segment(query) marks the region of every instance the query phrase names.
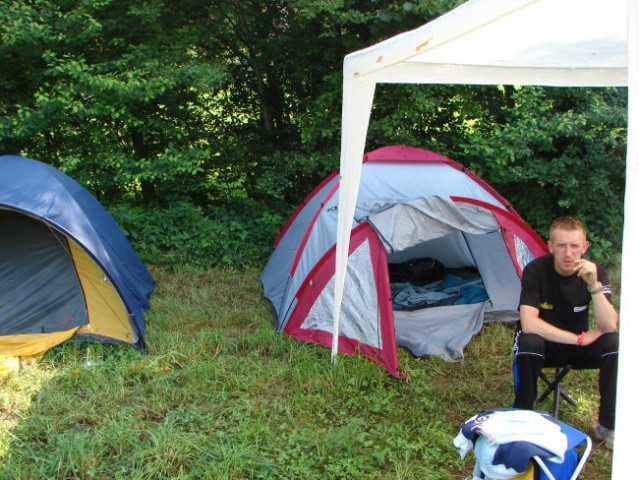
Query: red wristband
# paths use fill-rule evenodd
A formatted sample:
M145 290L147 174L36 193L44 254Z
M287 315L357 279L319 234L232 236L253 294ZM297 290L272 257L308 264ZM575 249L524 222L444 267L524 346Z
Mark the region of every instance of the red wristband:
M577 340L577 346L582 346L585 336L586 332L584 331L579 334L578 333Z

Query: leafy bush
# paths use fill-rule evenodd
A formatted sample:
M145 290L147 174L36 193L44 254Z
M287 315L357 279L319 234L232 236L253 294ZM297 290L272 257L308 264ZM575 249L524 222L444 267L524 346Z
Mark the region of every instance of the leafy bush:
M461 0L415 1L365 1L220 2L143 0L97 0L78 2L4 0L6 21L0 24L0 82L0 154L22 154L56 166L82 184L115 213L144 257L161 266L255 265L264 258L285 216L339 163L342 90L341 60L345 54L424 23L459 4ZM584 220L592 234L592 257L611 264L621 249L624 193L627 88L554 88L499 86L380 84L376 92L366 150L394 143L426 148L448 156L476 172L508 199L526 221L542 235L553 217L570 213Z
M262 265L271 251L272 239L275 238L284 221L284 217L264 211L257 210L248 203L229 209L221 208L208 214L200 207L184 202L178 202L167 207L151 209L126 205L120 205L111 209L111 213L128 237L134 248L146 263L169 269L182 268L194 268L225 267L242 268Z

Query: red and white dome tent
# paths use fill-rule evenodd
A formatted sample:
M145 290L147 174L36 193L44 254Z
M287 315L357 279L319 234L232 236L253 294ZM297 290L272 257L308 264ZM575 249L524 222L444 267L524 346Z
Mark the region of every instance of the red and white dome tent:
M515 318L519 297L521 272L528 261L549 251L544 242L497 192L480 178L454 161L433 152L405 146L387 146L364 155L355 217L349 233L350 247L338 342L340 351L349 354L361 353L378 363L395 376L400 376L396 344L406 347L417 356L436 355L451 361L463 359L463 348L480 329L486 317L499 320ZM335 173L319 184L294 213L276 241L275 250L260 277L266 296L274 306L279 330L303 341L332 346L333 326L332 317L335 288L335 260L340 188L339 176ZM416 291L412 285L394 284L420 300L425 295L447 300L427 308L393 309L388 264L399 265L412 259L433 259L452 271L472 271L469 282L480 290L479 298L460 298L456 288L444 288L443 275L427 290ZM459 287L464 281L452 276ZM434 292L440 286L446 293Z

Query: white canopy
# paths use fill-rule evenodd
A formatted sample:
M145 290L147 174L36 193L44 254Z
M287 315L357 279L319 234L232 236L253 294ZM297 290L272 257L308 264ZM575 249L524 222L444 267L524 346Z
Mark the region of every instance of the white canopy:
M344 58L343 96L339 210L337 241L333 357L337 351L336 344L349 241L360 177L361 166L376 83L468 84L497 84L563 86L628 86L628 138L622 273L622 291L631 293L621 297L621 320L622 328L618 390L617 438L613 468L613 479L629 479L634 444L632 426L634 393L632 340L639 338L639 296L632 294L639 290L639 277L631 274L630 265L639 265L639 213L630 209L639 203L639 0L472 0L417 29L401 34L368 48L350 54Z

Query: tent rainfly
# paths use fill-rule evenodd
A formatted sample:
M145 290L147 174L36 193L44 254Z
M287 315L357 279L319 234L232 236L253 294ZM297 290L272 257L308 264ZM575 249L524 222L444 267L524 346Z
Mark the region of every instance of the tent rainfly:
M628 87L628 118L626 180L620 320L622 326L618 386L616 435L617 439L613 464L613 480L629 479L634 473L632 419L637 389L634 379L632 342L639 337L639 326L635 320L639 315L639 279L629 266L639 265L639 214L635 208L639 203L639 10L639 0L471 0L427 24L346 56L343 65L343 90L340 174L340 206L336 244L336 270L333 319L333 360L336 356L351 231L354 216L370 114L376 85L381 83L454 84L499 84L571 87L592 86Z

